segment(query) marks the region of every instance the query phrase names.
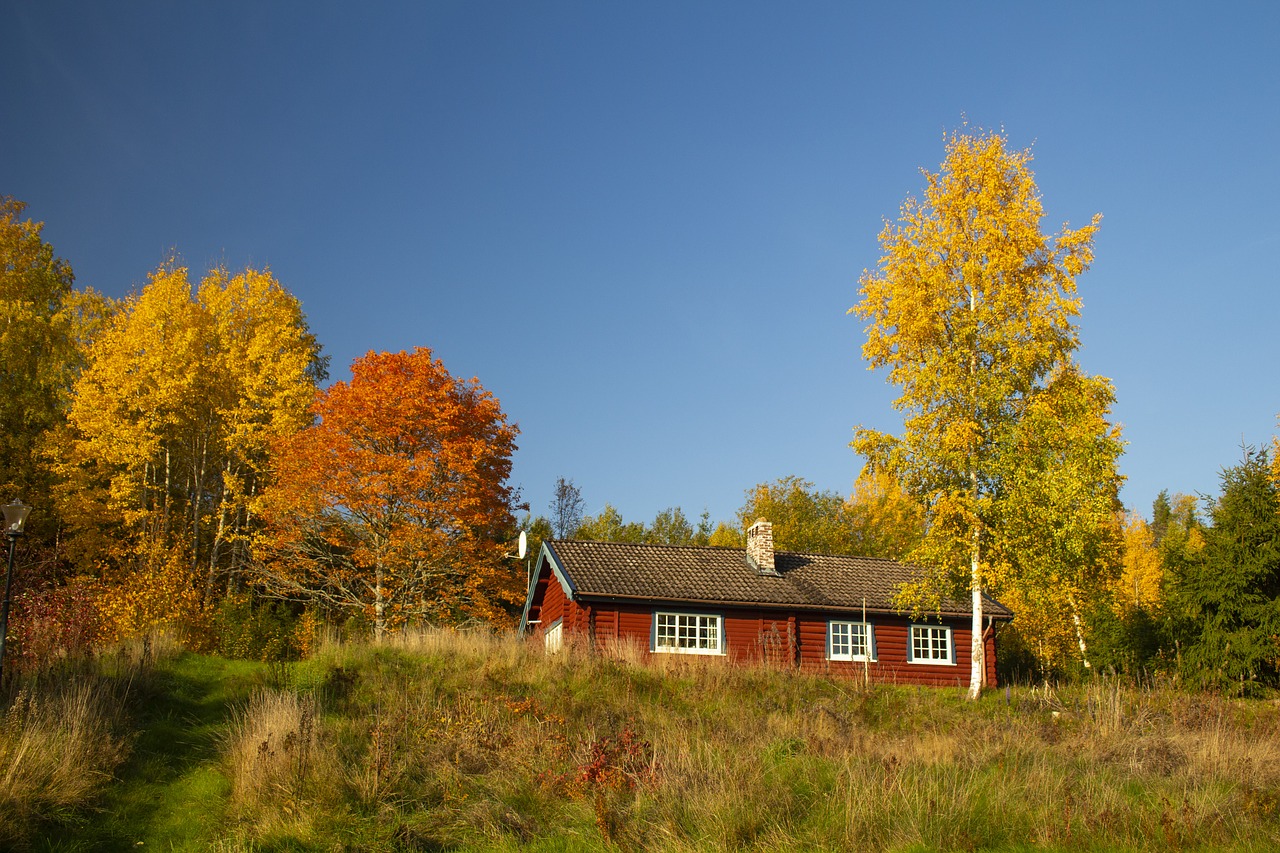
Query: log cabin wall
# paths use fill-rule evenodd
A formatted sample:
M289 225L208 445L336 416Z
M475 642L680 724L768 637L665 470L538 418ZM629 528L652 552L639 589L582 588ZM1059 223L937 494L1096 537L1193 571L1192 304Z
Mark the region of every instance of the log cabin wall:
M790 612L776 609L597 602L583 608L566 601L564 629L588 637L599 646L614 641L626 641L652 656L652 615L658 611L698 612L723 616L726 659L737 662L790 666L857 679L869 678L871 682L947 686L968 685L971 633L968 618L915 623L903 615L866 614L874 635L874 660L829 660L827 654L827 632L829 620L861 622L863 615L844 612ZM911 624L949 627L954 663L926 663L907 660ZM557 583L548 589L541 612L547 613L546 626L555 621L557 593L564 599ZM987 684L996 685L994 637L986 637Z

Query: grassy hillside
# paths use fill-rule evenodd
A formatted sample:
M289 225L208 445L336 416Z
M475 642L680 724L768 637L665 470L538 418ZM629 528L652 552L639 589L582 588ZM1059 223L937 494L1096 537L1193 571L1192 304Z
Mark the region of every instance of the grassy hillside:
M104 745L96 780L113 780L57 806L21 807L11 787L0 787L4 840L38 850L637 850L1272 849L1280 844L1280 711L1269 701L1244 702L1104 682L1060 691L1016 687L966 705L961 691L860 685L789 672L668 658L646 667L627 648L595 656L572 650L550 659L507 638L430 631L383 646L331 645L297 665L269 666L180 653L129 676L123 715L101 717L96 742ZM13 739L32 727L10 708L0 744L0 771L13 775ZM117 704L124 688L119 675L80 673L78 683L96 683L105 708Z

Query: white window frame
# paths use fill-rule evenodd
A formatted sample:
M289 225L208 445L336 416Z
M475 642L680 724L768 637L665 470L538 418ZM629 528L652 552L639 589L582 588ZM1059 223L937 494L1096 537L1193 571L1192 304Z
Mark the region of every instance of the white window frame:
M655 611L653 615L653 633L652 648L655 653L691 654L706 655L725 655L725 639L722 615L703 613L689 613L670 611Z
M829 620L827 626L827 659L838 661L876 661L874 629L871 623L858 620ZM856 636L861 633L860 643Z
M917 664L942 665L955 665L955 649L951 626L912 624L909 629L908 644L909 662Z
M559 652L563 647L563 625L562 620L556 620L552 625L547 628L544 634L544 646L546 653L553 654Z

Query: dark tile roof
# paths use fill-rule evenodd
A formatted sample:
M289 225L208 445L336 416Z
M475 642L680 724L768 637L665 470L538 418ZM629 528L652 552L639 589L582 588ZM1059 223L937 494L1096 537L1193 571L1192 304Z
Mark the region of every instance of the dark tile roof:
M812 608L855 609L864 606L873 611L897 611L892 598L900 584L915 578L917 570L893 560L780 551L774 553L778 576L761 575L747 563L745 549L564 540L546 541L580 597L627 598L674 602L708 602ZM941 612L951 614L971 614L968 601L944 600ZM1012 612L988 597L983 612L998 618L1012 618Z

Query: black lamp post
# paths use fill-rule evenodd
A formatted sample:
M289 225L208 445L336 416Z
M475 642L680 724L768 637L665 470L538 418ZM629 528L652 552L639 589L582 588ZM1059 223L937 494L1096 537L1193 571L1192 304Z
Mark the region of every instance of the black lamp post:
M8 567L5 581L3 603L0 609L0 676L3 675L4 654L7 636L7 623L10 604L10 591L16 541L23 533L23 528L31 508L15 500L3 506L4 526L3 533L9 540L8 559Z

